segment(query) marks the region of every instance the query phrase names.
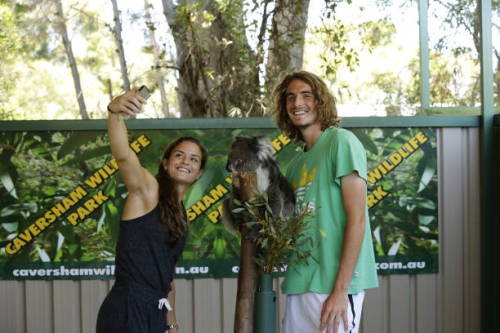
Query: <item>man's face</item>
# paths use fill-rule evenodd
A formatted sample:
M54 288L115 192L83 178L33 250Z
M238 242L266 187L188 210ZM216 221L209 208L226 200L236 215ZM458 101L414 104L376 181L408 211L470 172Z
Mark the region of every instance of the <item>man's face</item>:
M301 128L307 127L316 123L317 120L316 101L310 85L303 81L298 79L293 79L290 83L287 88L285 96L286 96L286 110L288 115L294 126Z

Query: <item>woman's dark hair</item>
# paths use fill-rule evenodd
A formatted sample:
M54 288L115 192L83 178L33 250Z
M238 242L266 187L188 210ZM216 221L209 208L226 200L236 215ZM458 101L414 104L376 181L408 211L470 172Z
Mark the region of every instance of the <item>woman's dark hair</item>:
M183 142L188 141L197 145L202 153L200 166L200 170L203 170L206 166L208 155L207 151L198 139L189 136L185 136L179 138L168 145L159 164L158 171L156 178L159 184L159 200L161 223L168 233L167 243L175 243L183 236L187 229L187 223L183 206L180 203L177 192L174 190L175 186L174 180L170 176L165 170L163 166L163 160L169 159L174 149Z

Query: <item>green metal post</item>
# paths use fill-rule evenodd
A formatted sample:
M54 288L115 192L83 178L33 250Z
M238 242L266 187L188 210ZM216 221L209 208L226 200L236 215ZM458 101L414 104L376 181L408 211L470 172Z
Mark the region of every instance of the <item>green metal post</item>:
M424 111L428 109L430 105L430 96L429 75L430 77L429 68L429 48L428 21L428 0L419 0L419 37L420 45L419 49L420 57L420 89L421 111Z
M493 122L494 118L493 101L493 78L492 55L492 9L491 0L480 0L481 40L481 51L480 55L481 65L481 97L482 101L481 142L481 246L481 331L485 333L488 332L493 332L497 330L496 326L498 306L494 306L498 296L498 281L495 280L495 275L496 255L493 253L496 236L493 231L495 227L493 217L493 198L492 194L495 190L493 187Z
M255 333L276 333L276 295L273 289L273 279L271 274L260 274L259 279L258 288L255 297Z

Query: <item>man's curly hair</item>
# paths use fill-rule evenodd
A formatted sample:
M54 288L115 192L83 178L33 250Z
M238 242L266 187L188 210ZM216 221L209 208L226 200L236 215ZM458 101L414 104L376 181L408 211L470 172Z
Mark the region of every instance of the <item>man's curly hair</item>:
M286 92L289 85L293 80L297 79L306 83L311 87L315 100L316 106L315 106L318 116L318 121L321 125L321 129L323 130L331 126L339 127L340 121L337 115L336 102L334 97L330 92L324 81L315 74L305 71L299 71L286 75L273 91L273 99L274 105L272 111L272 115L280 129L293 140L304 141L301 133L293 124L289 118L286 108Z

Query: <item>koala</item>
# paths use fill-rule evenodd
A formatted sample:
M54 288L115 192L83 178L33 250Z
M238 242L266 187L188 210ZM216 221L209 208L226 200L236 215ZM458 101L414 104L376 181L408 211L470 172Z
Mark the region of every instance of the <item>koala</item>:
M281 173L272 152L272 144L269 138L265 136L238 136L232 143L227 162L226 169L233 174L233 180L231 198L225 200L223 204L223 221L229 229L234 232L240 230L240 225L248 221L248 217L243 214L235 214L233 211L233 199L244 200L241 196L241 188L246 184L241 184L237 175L247 172L255 172L257 185L253 192L258 195L267 193L268 198L268 202L274 217L284 217L289 216L293 213L295 204L295 195L291 186ZM258 233L256 230L250 230L249 237L255 239Z

